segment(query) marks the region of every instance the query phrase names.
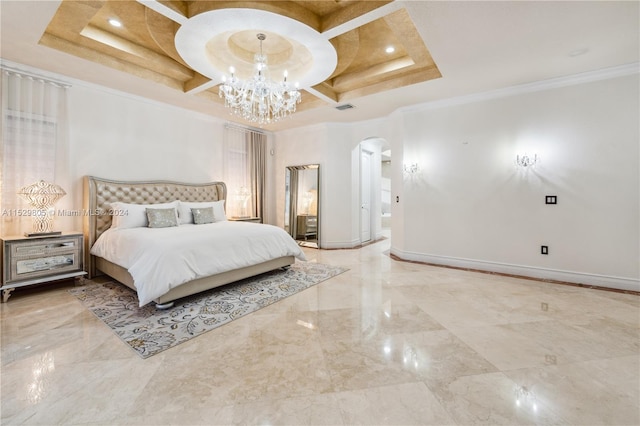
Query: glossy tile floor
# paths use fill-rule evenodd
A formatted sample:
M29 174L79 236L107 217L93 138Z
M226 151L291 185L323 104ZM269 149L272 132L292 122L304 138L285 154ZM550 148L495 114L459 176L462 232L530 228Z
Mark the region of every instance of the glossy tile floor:
M386 255L389 239L355 250L305 250L312 261L350 267L350 271L143 361L67 292L73 282L34 292L17 292L1 308L2 345L1 424L79 424L131 425L193 424L320 425L362 424L429 425L515 424L640 425L640 367L639 342L640 296L630 295L394 261Z

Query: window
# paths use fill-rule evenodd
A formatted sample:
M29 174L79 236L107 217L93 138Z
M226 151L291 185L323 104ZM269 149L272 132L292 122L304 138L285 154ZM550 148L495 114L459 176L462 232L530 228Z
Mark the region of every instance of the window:
M265 157L266 135L261 132L234 126L227 125L225 129L225 182L227 186L227 198L226 209L228 217L257 217L262 218L265 171Z
M2 234L19 234L31 228L33 218L19 214L21 209L31 209L29 205L16 194L21 187L41 180L56 182L56 172L63 164L57 160L60 150L59 144L61 135L59 123L61 107L65 91L62 85L8 70L2 70L2 144L0 148L2 153L2 179L0 204L2 216Z

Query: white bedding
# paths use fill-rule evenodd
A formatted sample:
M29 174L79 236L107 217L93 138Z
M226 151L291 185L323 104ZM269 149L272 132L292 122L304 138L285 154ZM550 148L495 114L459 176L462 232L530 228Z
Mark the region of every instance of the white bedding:
M190 280L249 266L285 256L293 256L301 260L306 260L304 254L294 240L283 229L270 225L242 222L224 221L205 225L183 224L177 227L157 228L142 227L125 229L109 229L102 234L90 250L91 255L98 256L127 269L133 278L138 294L140 307L166 293L171 289Z

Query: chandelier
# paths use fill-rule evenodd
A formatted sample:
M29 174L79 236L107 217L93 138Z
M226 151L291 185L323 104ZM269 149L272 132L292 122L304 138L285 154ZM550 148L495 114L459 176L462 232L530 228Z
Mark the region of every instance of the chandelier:
M266 38L265 34L260 33L256 35L260 43L260 53L255 54L254 59L255 73L251 79L243 81L235 77L234 68L230 67L231 76L228 81L225 75L219 90L219 96L224 99L225 107L229 108L233 114L251 122L262 124L267 124L278 121L289 116L296 111L296 106L301 100L301 95L297 88L297 84L292 88L287 81L287 73L285 69L283 82L279 83L270 80L267 63L267 59L262 50L262 43Z

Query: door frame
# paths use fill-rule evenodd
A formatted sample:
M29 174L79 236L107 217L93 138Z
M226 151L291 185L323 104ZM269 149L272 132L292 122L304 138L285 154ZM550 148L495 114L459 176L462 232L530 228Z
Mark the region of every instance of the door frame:
M375 240L374 230L375 232L373 210L372 208L374 198L373 195L373 174L374 168L373 166L374 152L367 149L360 145L359 156L360 179L359 204L360 208L359 221L359 239L361 244L367 242ZM363 235L364 227L362 211L364 198L363 183L365 176L363 165L363 158L364 154L368 156L369 163L368 174L366 178L368 181L369 192L368 196L369 202L369 213L368 217L369 227L369 240L363 240Z

